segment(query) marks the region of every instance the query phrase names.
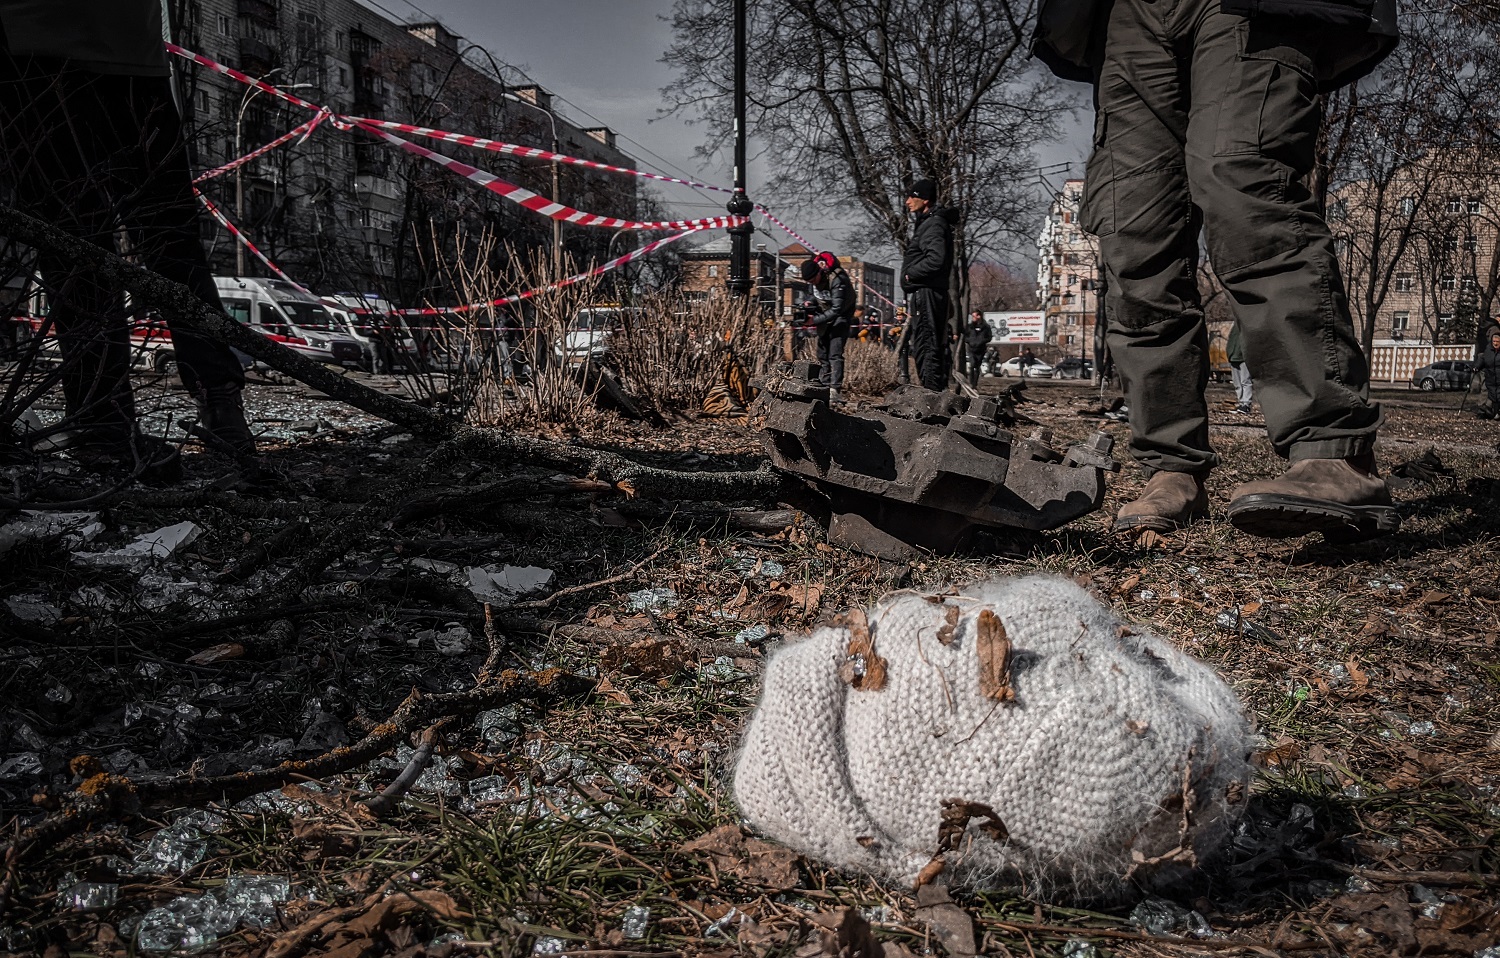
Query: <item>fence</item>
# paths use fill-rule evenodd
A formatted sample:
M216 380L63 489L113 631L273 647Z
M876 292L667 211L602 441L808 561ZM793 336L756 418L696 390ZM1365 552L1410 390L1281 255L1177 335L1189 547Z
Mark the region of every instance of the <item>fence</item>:
M1373 345L1370 357L1371 383L1408 383L1416 369L1434 362L1444 360L1470 360L1475 356L1472 345L1440 345L1392 340L1378 340Z

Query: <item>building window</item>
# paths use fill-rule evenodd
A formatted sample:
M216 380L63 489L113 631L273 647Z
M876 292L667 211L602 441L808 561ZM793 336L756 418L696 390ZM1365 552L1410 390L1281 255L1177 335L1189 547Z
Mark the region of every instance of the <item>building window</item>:
M1398 311L1392 314L1391 328L1393 335L1399 334L1403 334L1409 329L1410 315L1408 311Z
M345 32L341 30L335 31L336 47L339 51L345 49Z
M1449 233L1444 238L1443 248L1446 253L1455 253L1458 249L1458 239L1456 235Z
M1477 253L1478 249L1477 237L1471 234L1465 237L1464 244L1465 251L1470 254Z
M1064 212L1062 215L1062 221L1064 224L1068 224L1072 222L1072 212Z
M708 268L708 278L717 278L719 274L719 267L716 265L710 265Z
M1460 213L1464 211L1464 202L1462 198L1458 197L1450 197L1447 201L1447 212L1452 213Z
M217 16L217 25L218 31L221 36L233 36L235 23L234 19L226 15L221 14Z
M1415 290L1414 274L1410 273L1398 273L1395 278L1395 292L1409 293Z
M348 68L341 66L338 69L339 82L341 86L347 88L349 84Z
M1474 275L1468 274L1463 277L1462 288L1465 292L1477 290L1477 280Z
M346 217L347 225L352 228L356 226L356 214L354 210L348 210L346 213Z
M197 111L205 116L209 113L211 102L208 94L206 90L198 90L195 97Z
M1482 214L1483 210L1483 205L1481 199L1476 197L1470 197L1467 201L1467 212L1472 215Z
M1076 338L1073 334L1066 335L1066 345L1070 347L1075 345Z
M1452 274L1443 274L1440 279L1440 288L1445 291L1452 291L1456 289L1456 277Z
M1401 199L1400 204L1400 210L1403 215L1410 216L1414 214L1416 210L1416 198L1412 196L1406 196Z
M1076 274L1068 274L1067 279L1067 285L1073 286L1078 284L1078 278Z

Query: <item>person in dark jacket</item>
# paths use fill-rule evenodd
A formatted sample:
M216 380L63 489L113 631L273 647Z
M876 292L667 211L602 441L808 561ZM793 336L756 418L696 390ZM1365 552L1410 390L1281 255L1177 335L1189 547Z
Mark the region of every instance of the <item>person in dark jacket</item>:
M1479 353L1476 360L1476 371L1483 374L1488 404L1475 412L1478 417L1484 419L1493 419L1500 418L1500 331L1495 331L1491 336L1486 349Z
M0 156L0 178L14 186L16 207L94 245L113 250L122 227L128 231L130 252L146 267L189 288L201 301L223 311L201 242L181 119L174 101L159 0L88 0L76 3L0 3L0 120L7 134ZM47 448L69 448L80 458L134 467L139 477L170 480L182 471L174 449L140 432L128 376L131 360L130 332L120 289L58 254L43 252L36 258L64 361L60 372L69 429L44 441ZM201 425L215 445L243 458L256 452L242 404L243 367L227 344L182 327L169 311L166 317L179 376L198 402Z
M1081 226L1098 237L1107 280L1108 344L1130 408L1131 454L1151 474L1144 492L1116 515L1116 531L1168 531L1207 517L1206 476L1218 461L1209 444L1204 392L1209 369L1207 336L1196 276L1199 230L1205 230L1212 267L1229 293L1272 447L1292 464L1279 478L1242 484L1233 491L1226 515L1241 531L1272 538L1314 533L1347 540L1394 532L1400 521L1374 465L1373 446L1383 415L1368 396L1368 368L1353 329L1332 237L1309 184L1315 164L1322 94L1367 74L1398 42L1393 0L1042 0L1032 50L1061 76L1094 83L1096 123L1081 209Z
M982 364L989 345L993 338L993 332L980 310L974 310L962 333L965 346L968 370L968 380L971 387L977 387Z
M811 317L817 336L817 355L821 370L820 383L830 388L830 401L842 401L841 393L844 369L844 352L856 308L856 299L852 280L835 255L825 251L805 261L802 266L803 279L816 291L823 308Z
M905 251L901 268L902 288L906 295L909 320L908 346L916 362L918 379L923 387L934 391L947 388L949 374L948 343L949 281L953 263L953 226L957 219L957 210L937 206L937 188L931 179L921 179L912 183L905 199L906 209L916 217L912 238Z

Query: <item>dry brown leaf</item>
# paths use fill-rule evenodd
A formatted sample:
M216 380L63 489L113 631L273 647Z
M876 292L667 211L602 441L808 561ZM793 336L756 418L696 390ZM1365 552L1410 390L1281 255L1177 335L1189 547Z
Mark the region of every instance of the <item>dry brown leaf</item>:
M754 838L748 838L737 825L723 825L679 847L679 852L699 855L709 859L719 874L761 885L779 891L786 891L800 884L800 874L797 867L798 856L792 850Z
M848 684L859 691L879 691L885 687L887 663L876 651L871 630L864 610L855 608L835 619L834 626L847 628L850 633L846 659L840 668L840 677Z
M245 652L244 646L238 643L230 642L216 645L203 649L184 660L190 664L202 666L228 660L238 659L244 656Z
M937 638L940 643L946 646L951 645L954 640L954 636L960 615L959 608L950 605L946 607L944 614L944 624L938 628Z
M735 597L723 607L726 609L733 610L737 610L743 607L747 603L749 595L748 586L742 585Z
M978 614L976 628L976 641L979 663L981 692L987 697L1002 702L1012 702L1015 698L1010 672L1012 646L1002 621L992 610L984 609Z
M1003 843L1009 840L1008 829L993 808L985 804L952 797L941 802L938 848L941 852L956 851L970 821L979 818L978 831L995 841Z
M1128 730L1132 733L1138 736L1143 736L1150 730L1150 722L1132 719L1128 719L1125 724Z
M789 611L799 612L803 618L809 618L817 612L820 605L824 587L819 583L802 584L798 583L792 583L787 585L785 592L789 600Z
M854 908L840 908L833 912L810 915L809 920L820 929L817 942L798 950L797 955L806 958L821 956L828 958L884 958L884 946L874 935L869 922Z
M375 903L367 910L341 924L325 926L321 945L306 954L323 958L363 958L367 955L387 952L392 933L410 927L422 916L429 915L438 919L454 920L472 917L459 909L455 901L444 892L433 890L402 891Z
M599 679L595 687L595 693L611 701L624 705L632 705L633 701L627 693L615 687L607 675Z
M925 922L951 956L967 956L976 954L977 944L972 916L951 901L947 888L941 885L929 884L918 889L916 896L917 900L916 917Z
M940 854L935 856L919 871L914 884L914 890L920 889L934 881L944 870L945 864Z
M1369 684L1369 675L1360 668L1356 659L1351 656L1346 663L1346 667L1350 676L1354 689L1359 690L1363 690L1367 688Z
M599 667L602 672L627 674L649 679L672 676L688 668L686 651L682 644L673 640L660 638L649 638L627 645L609 646L600 652Z
M1120 583L1114 590L1117 594L1124 594L1133 591L1140 582L1140 575L1132 575Z
M1261 609L1263 603L1259 601L1253 601L1243 604L1240 608L1241 615L1252 615Z

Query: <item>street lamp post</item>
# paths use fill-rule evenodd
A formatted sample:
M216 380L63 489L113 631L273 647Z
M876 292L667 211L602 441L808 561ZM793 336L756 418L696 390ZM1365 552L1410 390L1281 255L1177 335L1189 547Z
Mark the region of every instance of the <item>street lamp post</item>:
M747 297L752 284L749 274L750 238L755 229L748 218L755 208L746 193L747 136L746 123L746 78L747 56L746 21L746 0L734 0L733 12L734 54L734 129L735 141L734 192L726 210L732 215L746 218L742 224L728 228L731 238L730 270L727 285L731 293L742 300Z
M617 230L614 235L610 238L606 253L606 261L612 261L614 258L613 248L616 240L626 235L627 231L621 230ZM622 296L622 305L632 305L627 301L632 290L628 282L628 275L623 265L620 268L620 277L626 281L625 292L626 296Z
M559 204L560 188L559 164L556 156L559 151L559 140L555 112L509 92L505 91L502 96L513 101L533 108L543 113L548 117L551 128L551 139L550 152L554 154L551 164L551 201L555 204ZM553 269L556 278L562 278L562 222L554 217L552 223Z
M244 115L249 104L262 90L257 86L250 88L242 98L242 103L237 115L234 156L236 158L243 156L242 133ZM245 163L235 169L236 205L236 222L242 226L244 219L244 203L243 174ZM244 243L236 243L236 276L243 276L246 268ZM304 89L312 87L312 83L298 83L280 87L284 90ZM278 72L280 68L274 68L258 78L261 82Z

